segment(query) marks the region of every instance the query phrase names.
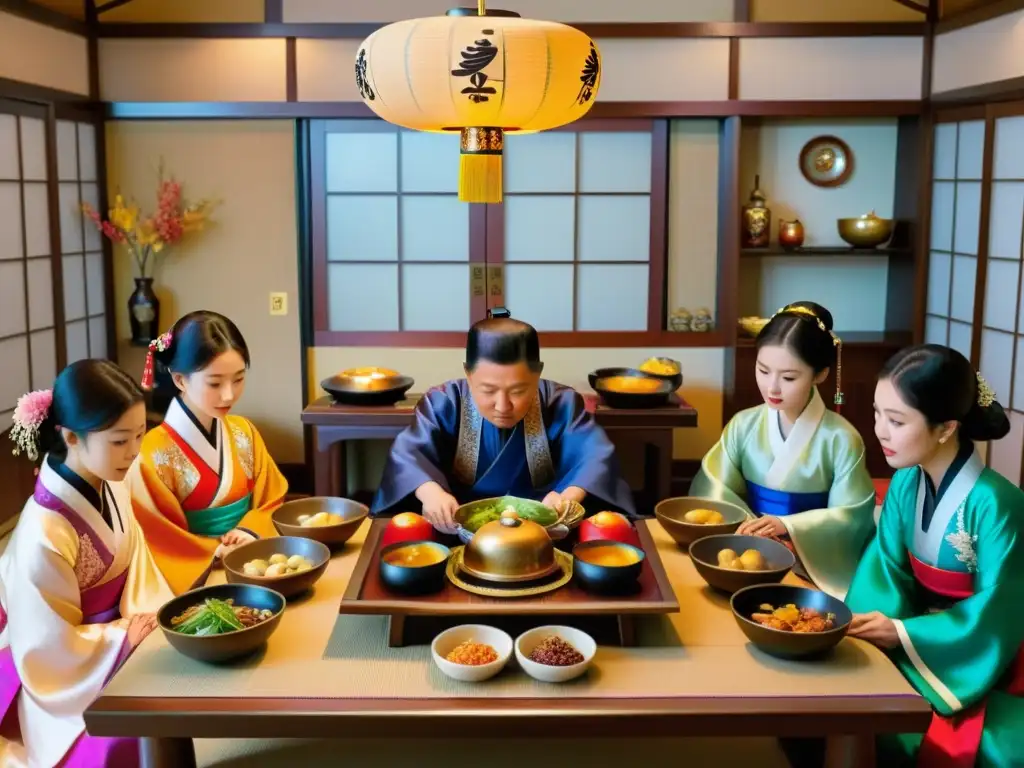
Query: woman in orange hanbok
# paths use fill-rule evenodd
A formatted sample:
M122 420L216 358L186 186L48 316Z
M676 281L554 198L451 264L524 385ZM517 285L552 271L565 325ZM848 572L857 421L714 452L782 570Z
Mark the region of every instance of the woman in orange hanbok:
M283 501L288 486L255 427L246 418L228 414L242 394L251 356L240 332L229 319L213 312L193 312L180 319L170 331L151 343L142 386L153 387L154 371L162 386L173 386L178 391L162 423L146 435L139 458L127 479L134 509L158 566L176 595L202 585L221 557L233 548L257 538L276 535L270 515Z

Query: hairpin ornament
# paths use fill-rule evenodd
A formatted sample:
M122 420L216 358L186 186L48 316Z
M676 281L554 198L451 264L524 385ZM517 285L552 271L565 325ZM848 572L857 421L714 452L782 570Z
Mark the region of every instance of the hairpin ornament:
M18 456L23 450L31 461L36 461L38 457L38 435L41 427L47 417L52 406L53 399L52 390L38 390L23 395L18 399L13 416L13 425L9 434L10 438L15 444L13 455Z
M980 407L986 408L992 405L996 400L996 395L980 372L976 373L977 383L977 402Z
M154 339L150 343L148 349L141 381L141 386L144 391L152 391L154 383L154 353L167 351L171 346L173 339L172 333L168 331Z

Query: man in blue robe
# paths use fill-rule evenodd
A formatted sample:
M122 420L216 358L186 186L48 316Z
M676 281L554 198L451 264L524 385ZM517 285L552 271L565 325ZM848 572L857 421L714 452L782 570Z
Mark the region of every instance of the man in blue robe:
M635 516L632 493L620 473L613 444L585 407L581 395L571 388L541 378L538 334L532 326L511 318L506 310L494 310L487 319L472 325L467 338L465 378L453 380L427 391L415 408L414 422L396 438L371 508L374 516L409 510L418 502L427 518L439 531L455 531L454 514L460 505L479 499L509 495L538 500L556 509L564 499L582 503L589 514L607 508Z

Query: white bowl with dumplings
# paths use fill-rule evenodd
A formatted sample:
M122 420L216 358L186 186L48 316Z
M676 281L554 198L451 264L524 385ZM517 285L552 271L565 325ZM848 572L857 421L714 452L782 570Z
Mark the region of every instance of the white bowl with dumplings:
M284 536L256 540L237 547L224 556L223 563L227 581L231 583L249 584L271 588L286 597L292 597L307 591L321 578L332 555L326 544L308 538Z

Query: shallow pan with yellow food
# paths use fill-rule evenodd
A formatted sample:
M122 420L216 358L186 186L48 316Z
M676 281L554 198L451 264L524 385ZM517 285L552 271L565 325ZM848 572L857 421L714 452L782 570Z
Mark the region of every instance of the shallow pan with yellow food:
M277 532L283 536L296 536L315 540L332 547L342 546L353 535L369 514L369 508L353 500L337 497L312 497L286 502L273 512L271 518Z
M222 561L228 583L252 584L271 588L288 598L306 592L320 579L327 567L331 554L327 545L309 538L284 536L257 540L235 548L224 557Z
M745 510L732 503L704 498L687 496L666 499L655 505L655 516L669 535L680 545L687 546L697 539L709 536L734 533L748 517Z
M780 582L795 564L795 555L784 545L771 539L755 536L730 534L705 537L693 542L689 548L689 554L695 568L705 581L713 588L730 593L751 585Z
M601 368L591 373L588 378L591 386L601 397L605 404L612 408L652 408L665 405L676 388L671 380L631 368Z
M750 642L765 653L785 659L811 658L825 654L836 646L847 634L853 614L843 602L823 592L805 587L779 584L763 584L750 586L735 592L730 601L734 618Z
M321 387L331 395L335 402L342 404L361 405L386 405L396 403L403 399L414 383L414 379L389 369L373 367L364 367L346 370L321 382Z

